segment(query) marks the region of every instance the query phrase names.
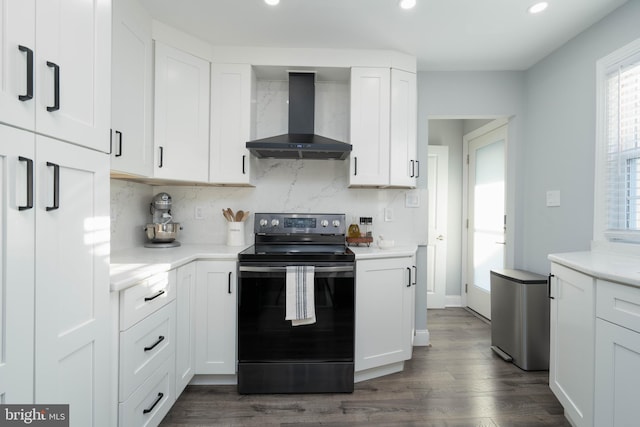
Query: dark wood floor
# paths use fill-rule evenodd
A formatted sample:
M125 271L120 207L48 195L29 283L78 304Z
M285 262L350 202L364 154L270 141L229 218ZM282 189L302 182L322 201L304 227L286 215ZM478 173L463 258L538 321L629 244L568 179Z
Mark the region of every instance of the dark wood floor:
M548 372L525 372L497 357L490 349L490 325L463 309L450 308L442 310L428 310L428 325L432 346L414 348L413 359L406 363L404 372L355 384L354 394L270 395L238 395L234 386L188 386L162 423L161 427L228 426L445 426L469 427L474 426L570 426L563 416L563 410L548 387Z

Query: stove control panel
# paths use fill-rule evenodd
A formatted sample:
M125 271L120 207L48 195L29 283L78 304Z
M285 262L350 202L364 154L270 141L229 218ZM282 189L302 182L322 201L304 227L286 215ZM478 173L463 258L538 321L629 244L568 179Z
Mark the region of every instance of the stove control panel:
M321 234L342 235L346 235L345 218L345 214L305 214L283 213L256 213L254 223L254 232L257 234Z

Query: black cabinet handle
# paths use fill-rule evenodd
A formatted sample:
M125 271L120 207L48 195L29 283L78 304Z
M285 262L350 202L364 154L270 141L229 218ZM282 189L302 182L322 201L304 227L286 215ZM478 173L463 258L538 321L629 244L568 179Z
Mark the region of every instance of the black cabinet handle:
M408 273L409 274L407 287L410 287L412 284L412 272L411 268L407 267Z
M56 111L60 109L60 67L56 64L47 60L46 65L54 70L54 105L46 107L47 111L51 112Z
M157 167L162 168L163 166L163 154L164 150L162 146L160 146L159 149L159 166Z
M357 157L354 157L354 176L357 176Z
M27 200L26 205L18 207L20 211L24 210L33 209L33 160L19 155L18 160L23 161L27 163Z
M548 277L548 298L551 299L555 299L555 297L551 296L551 281L552 277L556 277L552 274L549 274Z
M411 164L411 173L410 177L412 178L415 177L415 162L414 160L410 160Z
M412 267L414 271L414 275L412 285L416 285L417 283L417 268L416 266L412 266Z
M27 61L26 80L26 95L19 95L18 97L20 101L25 101L29 100L33 98L33 90L34 86L33 79L34 74L33 61L33 50L19 44L18 49L22 52L26 52L27 56L26 61Z
M122 156L122 132L116 130L115 133L118 138L118 150L115 155L115 157L119 157Z
M153 349L163 341L164 341L165 337L163 336L159 336L157 341L153 344L151 346L145 347L144 346L144 350L145 352L153 350Z
M143 414L147 414L151 412L152 412L155 407L162 399L164 395L163 393L159 392L156 399L150 408L146 409L143 410Z
M230 294L232 293L231 290L232 272L229 272L228 277L228 293Z
M60 180L59 169L60 169L59 165L51 162L47 162L46 165L54 168L54 173L53 196L53 206L46 206L46 211L50 211L54 210L59 209L59 192Z
M415 160L416 168L416 173L415 178L419 178L420 174L420 162L417 160Z
M164 290L160 290L159 292L154 295L150 297L145 297L144 300L146 302L153 300L164 294L165 292Z
M242 173L243 175L246 174L245 164L246 156L247 155L243 155L242 158Z

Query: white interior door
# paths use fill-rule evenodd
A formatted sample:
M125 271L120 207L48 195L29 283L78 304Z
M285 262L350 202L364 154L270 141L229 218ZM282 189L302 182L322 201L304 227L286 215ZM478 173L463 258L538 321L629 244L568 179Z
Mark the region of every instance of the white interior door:
M467 266L466 275L468 307L489 319L491 318L490 277L490 270L504 268L505 246L505 152L507 140L507 126L505 125L468 141L468 183L467 187L468 213L467 240Z
M448 177L448 146L428 146L428 234L427 257L427 308L445 308L446 283L447 247L446 233L447 229Z

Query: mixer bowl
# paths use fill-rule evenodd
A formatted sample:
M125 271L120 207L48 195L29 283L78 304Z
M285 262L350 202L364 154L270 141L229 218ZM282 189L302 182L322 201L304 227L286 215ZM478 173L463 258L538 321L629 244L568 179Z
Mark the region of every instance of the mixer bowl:
M171 222L166 224L158 223L146 224L145 229L146 235L149 240L153 242L159 242L166 243L174 241L176 239L179 228L181 230L180 223L175 223Z

